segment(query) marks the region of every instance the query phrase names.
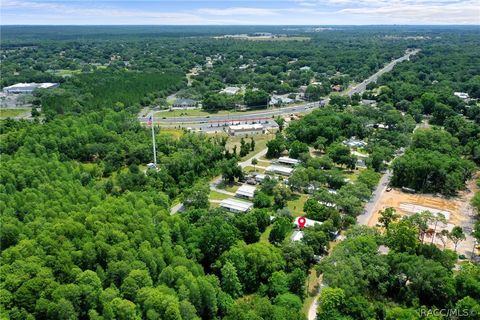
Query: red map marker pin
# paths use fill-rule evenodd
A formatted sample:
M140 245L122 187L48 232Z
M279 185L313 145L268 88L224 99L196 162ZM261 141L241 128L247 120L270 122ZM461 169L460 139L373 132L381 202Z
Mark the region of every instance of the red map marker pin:
M306 223L306 219L304 217L300 217L298 220L298 224L301 229L303 229Z

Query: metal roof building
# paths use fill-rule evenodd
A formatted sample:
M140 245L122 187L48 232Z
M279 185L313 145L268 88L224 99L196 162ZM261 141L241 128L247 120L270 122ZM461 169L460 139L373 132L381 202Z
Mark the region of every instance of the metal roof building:
M238 213L241 212L246 212L252 208L253 207L253 203L239 200L231 198L228 198L221 201L220 204L221 207L226 209L232 212Z
M288 176L292 174L293 170L293 168L281 166L275 165L271 165L267 167L265 171L267 172L271 172L276 173L282 175Z
M296 165L300 163L300 160L284 156L283 156L278 159L278 161L279 163L291 165Z
M239 197L243 197L251 199L255 196L254 195L256 188L255 186L247 185L242 185L242 186L238 188L235 194L235 196Z
M264 126L261 124L245 124L243 125L230 125L228 130L230 134L234 136L237 135L259 134L264 134Z
M17 83L17 84L3 88L3 92L8 93L13 93L18 94L22 93L27 94L32 93L34 90L39 89L46 89L58 87L60 85L57 83Z
M220 92L220 93L224 93L229 95L233 95L237 94L240 90L240 88L238 87L227 87L223 89Z

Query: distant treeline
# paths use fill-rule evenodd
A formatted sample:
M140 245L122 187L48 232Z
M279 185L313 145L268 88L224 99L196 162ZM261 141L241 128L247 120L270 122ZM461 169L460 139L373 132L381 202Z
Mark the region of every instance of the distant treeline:
M133 107L137 110L144 98L149 94L158 97L163 97L176 90L182 85L182 78L180 74L172 73L150 73L128 72L121 71L117 72L98 71L93 73L88 73L82 74L64 83L61 88L57 89L43 91L39 93L39 100L44 112L48 115L49 113L60 114L71 112L77 113L83 111L89 110L112 109L110 108L122 109L126 107Z

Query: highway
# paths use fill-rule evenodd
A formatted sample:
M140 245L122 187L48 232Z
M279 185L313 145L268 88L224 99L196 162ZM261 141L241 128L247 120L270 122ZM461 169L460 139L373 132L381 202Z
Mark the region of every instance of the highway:
M351 97L353 94L357 93L361 94L365 91L368 84L372 82L376 82L379 77L385 73L391 71L396 64L410 59L411 56L416 54L420 51L418 49L410 51L407 51L405 55L399 58L392 61L385 66L373 75L368 78L361 83L356 85L357 86L352 87L347 90L346 94Z
M312 111L322 105L320 101L315 102L307 102L299 105L275 109L260 110L256 112L249 111L244 113L240 112L218 115L180 117L162 118L154 118L154 122L165 127L182 127L200 130L207 132L216 132L223 131L229 124L263 123L265 127L275 127L276 123L272 120L274 116L285 115L297 113L307 113ZM405 55L390 62L377 72L361 83L349 88L344 94L351 96L356 93L360 94L365 91L368 84L377 81L378 78L385 73L391 71L396 64L410 59L411 56L419 52L419 49L405 52ZM152 111L145 116L138 118L140 122L146 122L152 113ZM323 102L323 104L328 104L329 100L327 97Z
M183 127L199 127L195 125L201 124L201 127L205 128L222 126L223 124L242 123L248 122L249 123L255 122L259 123L270 122L274 116L291 114L296 113L307 113L320 105L320 102L310 102L294 106L275 109L260 110L257 112L237 112L229 114L201 116L180 117L162 118L154 118L154 122L162 125L163 126L176 126L180 125ZM138 118L142 122L147 122L151 112L147 116Z

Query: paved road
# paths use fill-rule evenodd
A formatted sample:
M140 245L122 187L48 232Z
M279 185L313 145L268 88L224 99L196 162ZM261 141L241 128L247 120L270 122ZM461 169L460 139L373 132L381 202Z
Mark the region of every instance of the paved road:
M364 213L358 216L357 217L357 223L360 225L367 225L371 218L374 212L374 210L381 197L386 190L389 182L392 175L392 170L387 170L383 175L380 180L376 188L373 193L373 197L366 205L364 209Z
M254 154L254 155L242 162L239 162L239 164L242 169L248 166L252 166L251 162L254 158L258 159L261 157L265 156L269 148L265 148ZM220 183L222 179L221 177L216 177L209 185L210 189L217 192L232 196L236 195L235 194L231 192L217 188L218 184ZM179 203L170 209L170 213L173 214L183 210L183 203ZM216 202L214 201L210 200L212 201L210 202Z
M255 157L258 161L261 157L265 156L268 150L268 148L265 148L252 156L248 159L244 161L239 163L239 164L242 169L249 166L252 166L252 161Z
M357 217L357 223L361 225L367 225L371 218L377 205L383 194L386 190L390 181L391 177L393 173L389 168L382 176L376 188L373 193L373 197L366 205L364 209L364 213ZM428 128L429 126L428 122L425 120L415 126L414 131L420 128ZM394 159L403 155L403 152L398 152Z
M412 50L414 51L409 51L403 56L399 58L392 61L385 66L373 75L368 78L361 83L347 90L346 94L350 96L351 96L356 93L360 93L358 94L364 93L362 92L366 90L367 85L372 82L376 82L378 78L382 75L387 72L390 72L396 64L402 62L406 60L409 60L410 56L417 54L420 50Z
M162 119L158 118L154 119L155 123L159 123L163 125L168 124L178 125L179 124L184 124L190 126L195 123L199 123L211 125L212 124L239 122L249 121L247 122L256 121L262 121L271 120L273 116L283 115L295 113L306 113L319 106L320 102L309 102L301 105L274 109L261 110L257 112L248 112L242 113L240 112L229 114L202 116L176 117ZM144 117L140 116L138 119L142 122L146 122L151 113Z
M229 114L204 116L176 117L161 119L158 118L154 119L155 122L167 127L187 127L200 129L204 131L223 131L223 124L240 123L264 122L266 126L273 126L276 124L272 120L272 116L285 115L296 113L308 113L320 106L320 102L308 102L300 105L276 109L262 110L255 112L235 113ZM355 93L361 93L366 90L366 86L371 82L375 81L383 74L392 70L394 66L398 63L409 59L412 55L416 54L419 50L408 51L400 58L393 60L373 75L359 84L347 90L346 94L351 96ZM146 115L137 117L140 122L146 122L151 112ZM323 103L328 104L328 97Z

